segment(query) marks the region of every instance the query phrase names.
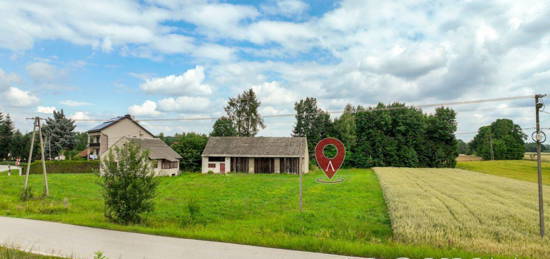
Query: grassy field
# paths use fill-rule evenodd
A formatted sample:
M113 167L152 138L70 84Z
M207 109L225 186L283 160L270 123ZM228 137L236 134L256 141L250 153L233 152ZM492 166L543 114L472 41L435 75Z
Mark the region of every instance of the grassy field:
M458 247L479 250L491 253L525 256L536 258L550 258L550 240L547 236L543 241L539 236L536 185L532 183L457 169L422 169L400 168L376 168L375 170L380 180L389 209L395 239L406 243L431 244L444 246L451 244ZM550 215L546 214L547 229L550 229ZM546 197L550 197L550 189L545 192ZM545 206L550 207L550 201L546 200Z
M411 245L393 241L391 225L380 186L372 170L340 170L339 176L344 177L346 182L339 184L316 184L315 179L321 177L321 173L310 173L304 177L304 210L301 214L298 209L298 177L294 175L257 175L239 174L217 175L186 174L171 178L159 178L160 182L155 211L146 216L146 220L142 224L126 226L110 223L103 215L103 203L96 176L84 174L52 174L49 178L51 197L44 200L18 201L18 194L22 187L23 177L0 175L0 215L48 220L95 227L181 237L330 253L385 258L396 258L402 256L413 258L433 257L438 258L453 256L464 258L472 258L483 254L442 246L435 248L427 244ZM36 194L41 190L42 175L31 175L30 181ZM188 204L199 206L199 212L192 216L189 211Z
M458 168L500 176L537 183L537 165L536 161L520 160L495 160L493 161L479 161L457 162L457 168ZM543 183L549 185L550 185L550 162L543 162Z

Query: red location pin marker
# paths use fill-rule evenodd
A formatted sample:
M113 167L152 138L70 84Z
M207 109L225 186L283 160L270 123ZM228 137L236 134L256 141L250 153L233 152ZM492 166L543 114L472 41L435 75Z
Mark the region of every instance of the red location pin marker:
M326 176L330 179L335 175L336 171L340 168L343 163L345 156L345 148L343 143L339 140L335 138L326 138L317 143L315 150L315 156L318 164L321 169L325 172ZM333 145L337 148L337 153L335 157L331 158L326 157L323 152L328 145Z

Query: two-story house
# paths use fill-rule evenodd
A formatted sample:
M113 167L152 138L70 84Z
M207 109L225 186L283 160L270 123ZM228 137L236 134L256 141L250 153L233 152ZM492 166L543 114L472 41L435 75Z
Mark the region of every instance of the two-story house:
M169 175L179 175L179 161L183 158L159 138L155 138L154 135L142 126L129 115L125 115L103 123L95 127L88 131L89 140L88 159L101 159L108 154L107 152L115 147L121 147L130 141L138 144L142 150L146 150L151 161L152 168L156 176Z
M87 156L91 159L99 159L101 155L107 151L109 147L110 147L124 137L137 138L154 138L154 135L133 119L131 115L127 115L115 118L109 121L103 123L95 127L88 131L89 155Z

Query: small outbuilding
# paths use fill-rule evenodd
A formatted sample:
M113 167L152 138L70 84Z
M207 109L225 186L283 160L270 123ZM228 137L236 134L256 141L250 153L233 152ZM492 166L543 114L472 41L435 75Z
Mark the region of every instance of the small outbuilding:
M210 137L202 154L202 173L206 173L210 172L217 173L237 172L246 173L289 173L293 174L304 173L308 173L309 169L309 156L307 144L307 139L304 137Z
M152 165L155 176L174 176L179 174L179 170L180 160L183 158L169 146L165 142L158 138L139 138L123 137L110 147L107 151L102 154L101 159L102 159L115 147L120 147L126 143L131 141L139 145L143 151L148 151L148 155Z

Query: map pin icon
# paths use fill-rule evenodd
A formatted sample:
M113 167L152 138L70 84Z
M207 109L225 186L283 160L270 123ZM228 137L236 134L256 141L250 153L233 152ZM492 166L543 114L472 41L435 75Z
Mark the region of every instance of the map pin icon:
M335 138L326 138L317 143L315 150L315 154L316 160L319 166L324 172L326 176L330 179L334 176L343 163L345 158L345 148L343 143L339 140ZM330 158L326 157L323 152L325 148L330 145L336 146L337 152L336 157Z

